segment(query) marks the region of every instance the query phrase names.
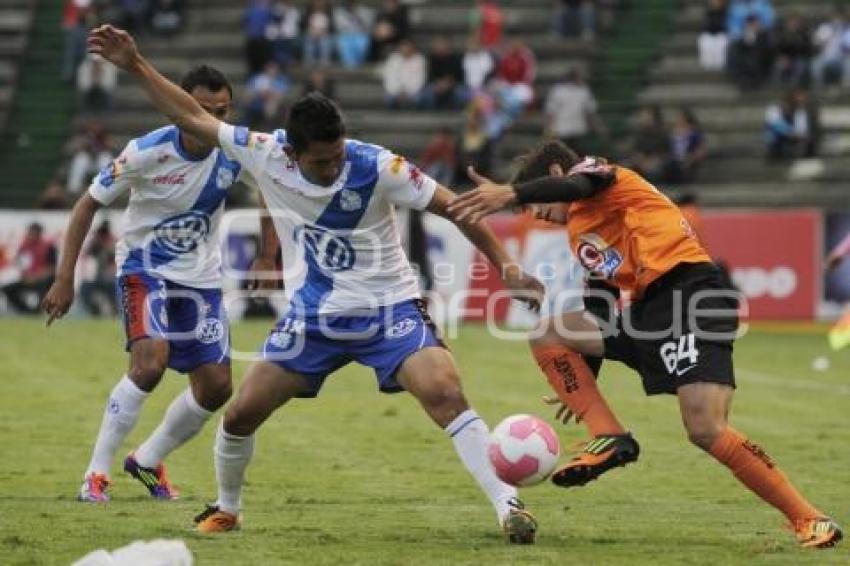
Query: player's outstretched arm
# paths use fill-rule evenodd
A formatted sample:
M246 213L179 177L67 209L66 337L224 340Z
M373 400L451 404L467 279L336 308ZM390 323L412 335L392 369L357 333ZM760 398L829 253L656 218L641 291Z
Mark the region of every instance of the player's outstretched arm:
M455 193L439 184L428 207L429 211L453 221L475 247L481 251L499 272L506 287L515 293L515 298L526 303L534 310L538 310L544 293L544 287L537 279L527 274L515 260L510 256L492 230L487 224L455 219L449 212L448 206L455 198Z
M134 76L139 80L156 108L181 129L210 145L218 145L218 137L219 121L209 114L186 92L163 76L141 55L131 35L125 31L105 24L91 31L88 38L88 48L91 53L97 54Z
M72 210L62 247L59 265L54 282L42 302L42 309L48 316L47 322L48 326L55 320L65 315L69 310L74 298L74 276L77 262L84 241L91 227L95 213L101 208L101 204L86 192L78 201Z
M496 183L477 173L471 166L468 170L469 177L477 184L476 188L455 198L448 206L448 211L459 221L478 222L485 217L498 211L513 207L539 203L571 202L592 197L605 187L604 185L596 184L586 175L580 174L565 176L548 176L515 185Z

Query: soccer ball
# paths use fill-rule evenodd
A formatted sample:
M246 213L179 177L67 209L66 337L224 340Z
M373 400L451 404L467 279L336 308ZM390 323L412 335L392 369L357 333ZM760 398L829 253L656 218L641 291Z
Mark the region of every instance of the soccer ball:
M490 461L498 477L503 481L514 486L530 486L540 483L550 475L557 464L560 454L560 446L557 435L551 426L535 416L521 414L507 417L495 427L491 434L488 449Z

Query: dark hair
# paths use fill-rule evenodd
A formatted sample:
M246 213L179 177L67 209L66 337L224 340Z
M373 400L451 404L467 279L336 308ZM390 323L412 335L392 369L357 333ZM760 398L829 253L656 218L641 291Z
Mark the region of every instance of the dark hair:
M515 161L516 172L513 178L512 183L521 183L543 177L549 176L549 167L554 164L560 165L565 173L580 161L579 155L560 140L547 140L533 150L518 157Z
M341 112L337 105L330 99L318 92L312 92L305 95L295 102L290 109L286 126L287 139L292 148L297 152L306 150L311 142L333 142L343 137L346 131Z
M183 76L180 85L183 90L190 93L198 86L206 88L212 92L218 92L226 88L232 100L233 96L233 90L231 84L222 72L208 65L203 64L193 68Z

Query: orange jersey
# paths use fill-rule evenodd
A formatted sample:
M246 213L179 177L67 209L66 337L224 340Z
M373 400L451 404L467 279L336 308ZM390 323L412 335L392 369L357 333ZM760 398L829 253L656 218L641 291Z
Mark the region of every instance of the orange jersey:
M693 230L677 206L651 184L635 172L625 168L584 161L570 172L592 174L605 167L610 176L613 167L614 178L610 186L590 198L576 201L569 204L567 225L574 253L585 268L622 290L630 292L633 300L640 299L648 285L680 263L693 263L710 262L711 258L701 245Z

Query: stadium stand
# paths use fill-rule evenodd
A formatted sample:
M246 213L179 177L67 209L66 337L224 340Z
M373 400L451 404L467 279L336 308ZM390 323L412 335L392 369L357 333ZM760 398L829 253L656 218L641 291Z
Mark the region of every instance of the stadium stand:
M817 156L810 159L794 159L781 162L769 162L766 158L764 135L765 112L768 105L783 98L789 89L769 79L761 88L741 90L723 70L704 70L698 59L698 37L703 26L705 2L684 2L676 15L675 31L666 43L661 58L649 72L649 83L639 96L640 104L659 106L667 115L682 107L691 108L698 117L707 138L708 158L687 191L699 194L701 201L710 205L735 206L766 205L845 206L847 194L846 181L850 172L847 159L850 131L850 109L846 89L825 89L817 93L822 127L822 142ZM834 2L805 0L773 0L780 21L794 14L801 14L810 28L828 18Z
M4 0L0 10L0 137L7 124L18 80L20 62L26 49L30 30L32 26L35 3L33 0Z

